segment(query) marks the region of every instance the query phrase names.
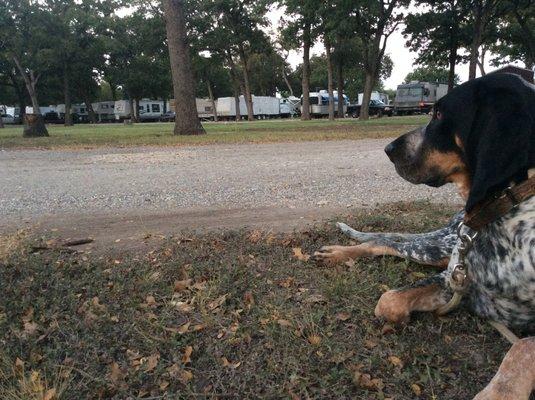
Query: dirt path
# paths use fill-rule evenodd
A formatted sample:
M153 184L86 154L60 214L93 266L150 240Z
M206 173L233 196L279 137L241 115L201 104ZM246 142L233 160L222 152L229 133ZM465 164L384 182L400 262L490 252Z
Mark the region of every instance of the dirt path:
M146 235L164 235L183 230L211 229L221 227L261 226L278 230L289 230L343 212L350 207L367 207L390 202L412 200L426 200L437 203L458 203L459 199L452 187L437 189L412 185L399 178L382 151L388 140L361 140L353 141L317 142L244 145L224 145L178 148L103 149L87 151L0 151L0 215L0 234L24 227L38 227L38 231L62 232L62 237L95 235L104 241Z

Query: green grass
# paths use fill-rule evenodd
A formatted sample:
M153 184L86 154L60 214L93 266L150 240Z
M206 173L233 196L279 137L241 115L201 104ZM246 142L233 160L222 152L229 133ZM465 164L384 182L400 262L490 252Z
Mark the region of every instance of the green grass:
M373 316L373 308L383 289L406 285L437 270L387 256L329 268L295 259L292 248L299 247L308 255L323 244L348 243L329 223L301 233L274 235L267 232L223 232L199 235L177 235L155 252L125 257L43 251L32 255L28 241L17 248L11 240L10 251L0 262L0 399L41 399L46 391L55 390L59 399L133 398L172 399L214 398L323 399L469 399L493 376L508 345L491 328L462 309L442 319L429 314L415 315L410 325L382 335L383 324ZM359 211L340 217L358 229L422 231L443 225L454 209L426 204L399 204L373 211ZM373 381L364 385L366 375Z
M143 123L131 125L115 124L89 125L77 125L70 127L55 125L48 126L50 138L22 138L22 126L10 126L0 130L0 149L39 148L91 148L105 146L142 146L146 145L171 146L213 144L283 142L393 137L427 121L428 116L412 116L375 119L360 121L354 119L338 120L334 122L323 120L302 121L298 120L272 120L237 123L233 122L203 123L208 135L194 136L176 136L172 134L174 125L170 123Z

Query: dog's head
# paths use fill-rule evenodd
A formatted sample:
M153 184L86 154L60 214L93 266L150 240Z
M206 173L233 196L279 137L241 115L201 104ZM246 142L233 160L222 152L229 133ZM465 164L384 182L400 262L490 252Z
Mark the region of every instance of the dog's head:
M427 126L406 133L386 146L385 151L401 177L415 184L426 184L435 188L451 181L457 185L461 194L466 200L466 207L468 211L476 204L497 191L505 188L513 181L519 181L527 178L527 170L535 166L535 86L529 84L516 75L506 74L492 74L465 83L454 89L436 103L431 120Z

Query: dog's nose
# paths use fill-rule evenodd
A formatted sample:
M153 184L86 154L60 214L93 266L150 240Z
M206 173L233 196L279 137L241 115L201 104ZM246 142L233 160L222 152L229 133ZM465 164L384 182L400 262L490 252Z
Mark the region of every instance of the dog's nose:
M387 155L391 160L392 158L392 156L396 146L395 145L393 141L386 146L384 150Z

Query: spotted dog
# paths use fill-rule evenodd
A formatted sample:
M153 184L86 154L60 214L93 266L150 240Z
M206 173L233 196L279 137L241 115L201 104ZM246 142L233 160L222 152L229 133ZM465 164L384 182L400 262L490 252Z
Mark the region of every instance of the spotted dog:
M535 389L535 337L529 337L535 334L535 197L532 190L518 202L511 198L511 204L502 215L496 211L497 207L489 206L509 197L510 192L528 186L534 188L535 146L535 88L514 74L492 74L460 85L436 103L431 121L426 126L407 133L387 145L385 151L401 177L412 183L438 187L448 183L454 183L465 200L464 210L456 215L446 227L437 231L418 235L370 234L355 231L346 225L339 224L340 229L362 244L355 246L326 246L314 255L317 260L334 262L356 257L386 254L404 257L420 263L447 266L443 272L405 288L386 292L381 296L375 311L377 316L396 323L406 323L413 311L436 311L447 305L453 295L455 272L461 260L466 268L467 285L464 291L464 300L474 314L505 326L525 337L515 342L505 357L496 375L485 389L475 396L475 400L527 400ZM461 242L456 233L458 223L477 213L489 216L477 230L477 234L468 252L461 257Z

